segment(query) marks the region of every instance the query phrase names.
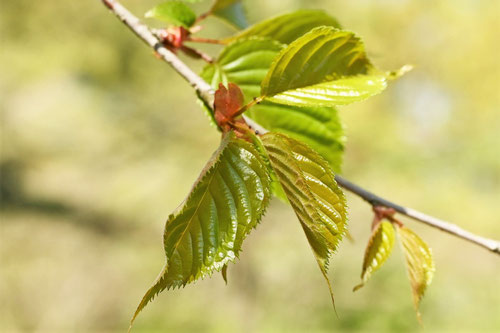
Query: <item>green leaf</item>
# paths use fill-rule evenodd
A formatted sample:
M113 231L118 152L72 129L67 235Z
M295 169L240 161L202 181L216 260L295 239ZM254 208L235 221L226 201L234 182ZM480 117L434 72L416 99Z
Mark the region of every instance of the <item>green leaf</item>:
M405 227L398 227L397 229L400 241L405 255L407 271L411 286L414 304L418 320L421 321L421 318L419 310L419 304L427 288L431 283L435 269L435 266L431 250L423 240L411 230Z
M273 40L253 37L249 39L241 40L230 44L224 48L215 63L206 66L201 74L202 78L212 85L216 89L221 81L225 86L230 82L236 83L242 90L245 96L245 103L260 95L260 85L262 80L268 71L273 60L279 52L283 49L283 45Z
M330 106L343 105L362 100L379 93L387 86L387 79L385 74L376 72L366 56L362 42L351 32L343 31L330 27L318 27L293 42L278 55L261 85L261 95L271 101L286 104L300 106Z
M309 145L323 156L328 161L335 172L340 172L345 140L341 123L336 109L328 107L303 107L289 106L265 101L260 104L253 106L245 114L270 131L274 131L286 134ZM245 96L245 103L260 95L260 85L277 54L283 49L282 45L271 40L255 37L239 40L228 45L222 52L214 64L207 65L201 75L215 90L220 82L225 83L234 82L241 88Z
M321 271L327 281L333 303L333 294L327 274L329 260L332 254L337 248L345 231L347 222L346 203L344 195L334 179L334 175L329 165L321 156L306 145L285 135L271 132L261 136L262 141L267 152L272 166L279 179L288 199L296 214L304 231L315 256Z
M379 269L388 258L392 251L395 238L395 233L394 228L390 222L382 221L384 222L379 223L371 235L365 253L361 276L362 282L354 288L354 292L364 286L375 271Z
M290 43L312 29L319 26L330 26L340 28L339 22L323 11L319 10L299 10L294 12L274 17L260 22L252 26L236 35L226 39L227 42L254 36L267 37L288 45Z
M341 170L345 142L345 138L342 124L336 109L327 107L300 107L284 105L265 101L260 104L256 105L246 112L246 115L268 130L285 134L297 140L304 142L316 151L329 162L330 166L335 173L339 173Z
M166 223L164 238L164 245L166 256L166 264L151 288L146 292L135 313L132 322L143 308L158 294L165 289L180 287L221 269L230 261L234 261L238 256L244 239L260 220L270 199L270 182L269 171L261 154L254 145L244 140L236 138L232 132L228 132L224 136L220 145L194 185L188 197L174 213L170 215Z
M222 19L227 22L234 27L238 29L243 29L247 27L248 23L246 17L245 9L243 5L242 0L216 0L210 11L213 15Z
M196 19L196 15L184 2L173 0L175 1L168 1L160 4L154 7L145 14L146 17L156 18L156 19L172 24L176 26L182 26L185 28L189 28L195 23Z

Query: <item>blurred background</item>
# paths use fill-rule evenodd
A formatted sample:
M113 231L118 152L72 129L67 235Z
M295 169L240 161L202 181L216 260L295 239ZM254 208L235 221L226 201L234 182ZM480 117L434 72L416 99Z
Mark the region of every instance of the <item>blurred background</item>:
M136 305L163 265L162 233L167 216L184 198L220 139L197 105L190 87L105 9L100 1L16 1L2 1L0 8L0 101L1 121L0 332L124 332ZM321 8L333 15L346 27L362 36L373 62L387 71L411 63L416 69L394 83L381 95L341 109L348 139L343 175L385 197L452 222L481 235L500 239L500 68L498 61L500 34L500 2L496 0L356 0L346 1L306 0L246 1L251 22L300 8ZM247 239L239 263L228 268L228 287L218 274L180 290L165 292L145 309L136 322L134 332L403 332L420 331L413 309L409 284L398 245L386 264L361 291L353 293L351 288L357 284L372 216L369 205L349 194L350 228L355 243L344 241L330 268L339 318L334 315L326 286L301 229L291 209L275 199L261 225ZM438 271L420 307L427 332L500 332L500 259L483 249L409 220L402 220L432 246ZM207 19L205 36L226 36L233 31L217 19ZM138 17L160 1L123 1ZM194 6L200 14L209 4L201 3ZM199 71L203 64L187 61ZM216 55L217 48L204 48Z

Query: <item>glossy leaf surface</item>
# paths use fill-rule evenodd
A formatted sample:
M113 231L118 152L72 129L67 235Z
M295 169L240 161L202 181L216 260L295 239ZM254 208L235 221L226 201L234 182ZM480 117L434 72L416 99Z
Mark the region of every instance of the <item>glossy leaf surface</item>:
M418 319L421 320L419 310L419 304L427 288L431 283L435 269L435 266L431 250L425 242L409 228L403 227L398 227L397 229L399 237L405 256L408 275L412 291L413 300Z
M248 27L248 23L245 11L242 0L216 0L211 10L212 14L222 19L238 29L243 29Z
M362 282L353 289L355 291L364 286L374 272L380 268L390 255L394 246L395 234L394 228L390 222L381 221L373 231L366 247L361 276Z
M328 161L335 172L339 172L341 167L345 140L341 123L336 109L328 107L301 107L291 106L265 101L248 109L245 114L267 129L286 134L309 145L323 156ZM284 46L270 39L254 38L239 40L227 46L222 52L215 63L205 67L201 76L216 89L219 83L234 82L241 88L245 96L245 103L260 95L260 85L273 61L274 58Z
M261 86L261 95L271 101L286 104L300 106L328 106L343 105L362 100L379 93L384 90L387 84L386 75L375 71L366 56L362 42L351 32L339 30L331 27L318 27L296 40L278 54Z
M189 28L195 23L196 19L196 14L184 3L182 1L172 0L160 4L154 7L145 14L146 17L150 17L172 24L176 26L181 26L185 28Z
M299 10L294 12L281 15L262 21L252 26L238 34L225 40L228 41L232 41L246 38L254 36L267 37L284 44L288 44L314 28L320 26L330 26L340 28L339 22L323 11L319 10Z
M328 266L331 255L337 248L345 231L347 222L346 203L344 194L335 181L333 172L326 161L321 156L306 145L285 135L271 132L264 135L261 138L272 166L284 190L286 195L298 218L322 272L328 284L333 302L333 295L327 273Z
M244 140L235 138L234 133L228 132L224 136L220 146L194 185L188 197L174 213L167 219L164 235L164 245L166 256L166 264L151 288L147 291L137 309L133 319L159 293L165 289L180 287L221 269L230 261L234 261L238 255L244 239L260 220L270 199L270 178L266 163L254 145Z

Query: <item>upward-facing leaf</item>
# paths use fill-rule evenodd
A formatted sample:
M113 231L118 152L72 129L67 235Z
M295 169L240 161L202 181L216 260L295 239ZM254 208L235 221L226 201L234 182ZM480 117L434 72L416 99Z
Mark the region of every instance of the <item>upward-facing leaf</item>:
M196 19L196 14L184 3L182 1L172 0L160 4L154 7L145 14L146 17L150 17L155 18L168 23L172 24L176 26L182 26L185 28L189 28L195 23Z
M343 105L362 100L378 93L386 88L386 75L376 72L366 56L362 42L351 32L339 30L331 27L318 27L294 41L277 56L261 85L261 95L271 101L285 104L301 106L305 105L324 106Z
M243 5L242 0L216 0L211 10L212 14L224 20L233 26L238 29L243 29L247 27L248 23L246 17L245 10Z
M230 82L236 83L242 90L245 96L245 103L249 102L252 98L260 95L260 84L268 71L271 63L278 53L283 49L283 45L273 40L253 37L254 38L237 41L225 47L215 62L206 66L201 74L202 78L206 80L212 87L217 88L219 83L226 85Z
M362 282L353 289L355 291L364 286L374 272L380 268L387 259L391 253L393 248L395 237L395 233L394 228L390 222L384 221L380 222L372 233L365 251L364 259L361 276Z
M343 129L337 111L329 107L299 107L284 105L265 101L248 109L245 114L270 131L277 131L288 135L309 145L323 156L328 161L335 172L340 172L344 143ZM275 57L282 50L283 46L274 41L257 37L253 37L249 39L242 39L228 45L222 52L215 63L206 66L201 75L216 90L219 83L234 82L241 88L245 96L245 103L260 95L260 85Z
M421 320L419 309L419 304L424 294L426 289L431 283L435 269L432 251L424 241L410 229L405 227L398 227L397 229L400 240L405 256L408 274L412 290L413 300L418 319Z
M224 135L221 144L194 185L188 197L174 213L167 219L164 236L164 245L166 256L166 264L151 288L146 292L135 313L132 322L149 301L166 288L183 286L217 270L221 270L229 261L234 261L238 255L244 238L259 222L269 201L270 195L270 178L266 163L254 145L244 140L235 138L234 133L229 132Z
M304 231L315 256L321 271L326 279L333 300L333 294L327 274L329 260L332 254L337 248L346 228L347 215L345 198L343 193L335 181L333 172L326 161L318 154L306 145L285 135L271 132L262 136L262 141L267 152L272 166L279 179L288 199L296 214Z
M319 26L330 26L340 28L339 22L323 11L319 10L299 10L294 12L281 15L262 21L254 25L234 36L230 37L225 40L227 42L256 36L265 37L278 41L284 44L288 44L290 43L312 29Z

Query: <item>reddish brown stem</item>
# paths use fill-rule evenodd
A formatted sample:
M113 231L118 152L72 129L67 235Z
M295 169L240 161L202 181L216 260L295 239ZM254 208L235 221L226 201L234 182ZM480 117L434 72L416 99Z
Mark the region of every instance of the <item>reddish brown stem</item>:
M225 45L226 43L224 41L216 39L207 38L199 37L189 36L187 40L187 41L201 43L215 44L220 45Z
M183 44L180 48L180 50L184 52L187 55L193 58L197 59L201 59L207 62L208 63L213 63L214 59L207 54L203 52L196 49L191 48L184 45Z
M210 15L212 14L211 11L207 11L209 12L204 13L197 17L196 22L195 20L195 24L197 24L202 21Z
M251 107L256 104L258 104L264 99L261 97L256 97L250 102L246 105L239 109L233 116L233 118L235 118L241 115Z

